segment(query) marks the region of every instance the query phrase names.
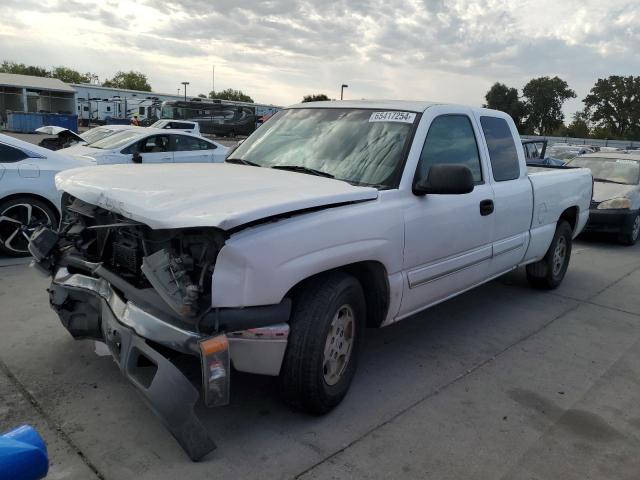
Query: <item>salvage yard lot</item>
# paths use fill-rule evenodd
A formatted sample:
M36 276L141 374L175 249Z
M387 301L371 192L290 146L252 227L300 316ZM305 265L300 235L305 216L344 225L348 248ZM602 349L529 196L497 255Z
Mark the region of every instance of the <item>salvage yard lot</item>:
M39 427L49 446L52 465L48 479L289 478L515 478L636 478L640 467L640 405L637 401L640 383L640 245L626 248L600 239L578 240L564 283L554 293L530 290L520 270L386 329L367 331L357 377L345 401L326 417L311 417L291 411L279 401L271 379L242 373L233 375L231 405L217 409L199 408L198 413L219 447L202 462L192 463L119 372L114 362L92 341L73 341L48 306L46 289L49 282L28 268L24 260L0 259L0 427L3 431L25 421Z

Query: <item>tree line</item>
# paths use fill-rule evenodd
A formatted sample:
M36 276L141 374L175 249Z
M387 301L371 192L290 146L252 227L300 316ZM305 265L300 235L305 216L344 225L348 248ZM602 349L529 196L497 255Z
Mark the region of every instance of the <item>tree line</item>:
M574 113L571 122L566 126L562 106L566 101L577 96L565 81L558 77L550 77L546 76L532 79L522 89L522 95L515 89L497 81L485 95L485 107L503 111L509 114L523 134L605 139L617 139L636 140L640 138L640 76L623 76L613 75L603 79L598 79L586 97L582 100L585 108Z

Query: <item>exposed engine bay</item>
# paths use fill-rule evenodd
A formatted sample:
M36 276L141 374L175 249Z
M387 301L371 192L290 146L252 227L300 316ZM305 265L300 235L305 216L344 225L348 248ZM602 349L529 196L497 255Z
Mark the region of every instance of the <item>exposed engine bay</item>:
M191 323L211 306L211 280L216 258L225 241L224 231L214 228L202 228L154 230L145 225L130 220L120 215L71 197L67 195L63 200L63 218L58 233L58 247L61 252L77 256L87 262L98 263L138 290L154 289L180 320ZM122 291L123 296L127 299L127 291ZM73 272L73 261L68 268Z

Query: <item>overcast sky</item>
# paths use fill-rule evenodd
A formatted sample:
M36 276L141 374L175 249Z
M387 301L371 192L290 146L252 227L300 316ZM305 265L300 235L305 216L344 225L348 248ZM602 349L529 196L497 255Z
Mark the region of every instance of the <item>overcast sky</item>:
M212 83L212 65L215 65L215 90L231 87L242 90L260 102L285 105L299 102L303 94L325 93L332 98L339 97L341 83L349 84L345 98L425 99L480 105L488 88L495 80L520 88L533 76L560 75L577 93L579 98L565 106L566 113L575 111L597 78L615 74L640 74L640 0L533 0L529 1L359 0L266 1L262 0L82 0L2 0L0 11L0 58L49 67L60 65L97 73L102 81L117 71L134 69L146 73L156 92L176 93L181 81L190 81L188 95L210 92Z

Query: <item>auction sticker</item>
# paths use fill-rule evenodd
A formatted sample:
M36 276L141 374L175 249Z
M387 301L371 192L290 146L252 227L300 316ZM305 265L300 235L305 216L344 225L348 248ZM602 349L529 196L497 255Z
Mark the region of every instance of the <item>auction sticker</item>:
M369 122L392 122L409 123L413 123L417 114L412 112L390 111L373 112L370 117Z

